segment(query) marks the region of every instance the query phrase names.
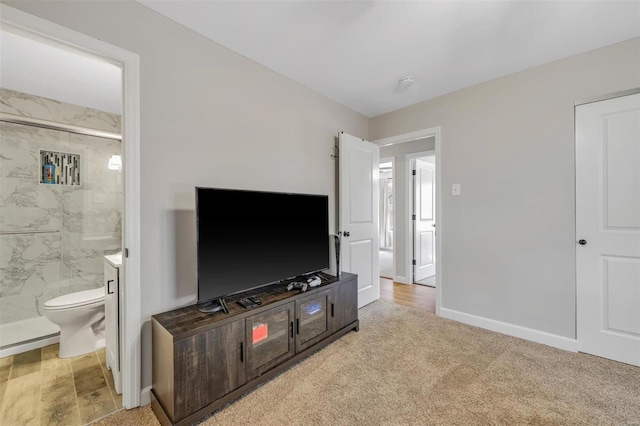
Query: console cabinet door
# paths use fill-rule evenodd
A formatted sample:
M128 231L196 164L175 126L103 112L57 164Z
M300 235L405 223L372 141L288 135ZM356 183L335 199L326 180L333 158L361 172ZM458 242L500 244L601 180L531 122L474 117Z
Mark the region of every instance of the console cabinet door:
M247 376L251 379L260 375L294 355L295 351L293 331L294 323L294 302L246 318L247 365Z
M327 308L329 304L329 290L325 290L296 301L296 351L299 352L311 346L329 335L330 331L329 325Z
M352 323L358 319L357 300L357 280L353 280L341 283L331 289L329 310L330 320L330 326L331 334Z
M178 421L241 386L247 381L244 360L243 347L245 334L244 320L239 320L175 342L174 347L175 412L175 417L174 421Z

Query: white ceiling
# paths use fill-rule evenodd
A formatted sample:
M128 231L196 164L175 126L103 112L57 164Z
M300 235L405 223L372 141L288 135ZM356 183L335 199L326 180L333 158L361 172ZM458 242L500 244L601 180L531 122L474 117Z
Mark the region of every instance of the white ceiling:
M140 0L143 4L247 57L367 116L371 117L498 77L621 41L640 36L640 1L454 1L264 1ZM93 57L61 49L3 31L0 38L0 86L11 89L114 113L121 114L121 73L118 67ZM404 75L415 76L415 85L403 90L396 83Z
M0 87L18 91L73 104L79 105L117 114L121 114L122 94L121 69L117 66L80 52L63 49L46 44L5 31L0 31Z
M491 1L390 1L382 2L360 1L268 1L138 0L143 4L245 56L365 115L371 117L485 81L625 40L640 36L640 1ZM404 75L415 76L415 85L401 91L396 83Z

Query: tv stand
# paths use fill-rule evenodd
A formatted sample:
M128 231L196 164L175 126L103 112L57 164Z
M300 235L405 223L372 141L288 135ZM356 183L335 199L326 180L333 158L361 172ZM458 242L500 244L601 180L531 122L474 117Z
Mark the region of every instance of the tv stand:
M220 298L208 301L201 305L198 310L202 313L212 313L222 311L226 314L230 313L229 312L228 307L226 303L224 298Z
M322 283L302 293L287 291L283 284L279 283L227 297L226 301L229 313L201 313L197 304L152 316L152 409L162 425L189 425L220 409L348 333L359 329L357 302L357 275L343 273L341 278L323 275ZM261 306L248 310L239 305L237 301L251 296L261 300Z

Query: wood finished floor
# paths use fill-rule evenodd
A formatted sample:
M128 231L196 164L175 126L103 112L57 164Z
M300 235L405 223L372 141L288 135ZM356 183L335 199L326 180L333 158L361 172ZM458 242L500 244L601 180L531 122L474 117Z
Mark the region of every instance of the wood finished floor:
M58 358L58 344L53 345L0 359L0 426L27 425L63 425L67 426L84 425L122 408L122 397L115 392L112 374L106 368L105 349L77 357L62 359Z
M413 284L412 285L397 283L390 279L381 277L380 282L381 299L406 306L430 312L435 314L435 288Z

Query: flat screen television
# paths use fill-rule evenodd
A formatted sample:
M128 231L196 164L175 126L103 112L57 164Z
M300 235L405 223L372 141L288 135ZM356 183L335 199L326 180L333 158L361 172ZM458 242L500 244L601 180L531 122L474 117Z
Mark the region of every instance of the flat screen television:
M196 192L198 292L198 302L202 303L302 275L316 272L328 268L329 262L328 196L321 195L267 192L197 187Z

